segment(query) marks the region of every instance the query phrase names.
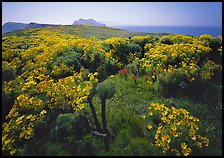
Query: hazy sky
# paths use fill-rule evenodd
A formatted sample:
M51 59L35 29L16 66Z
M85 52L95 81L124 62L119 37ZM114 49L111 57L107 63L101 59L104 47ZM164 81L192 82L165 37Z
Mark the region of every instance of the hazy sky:
M2 25L7 22L20 22L27 23L32 22L52 24L62 24L69 25L80 18L89 19L91 18L99 22L103 22L109 26L116 25L130 25L167 26L222 26L222 2L2 2Z

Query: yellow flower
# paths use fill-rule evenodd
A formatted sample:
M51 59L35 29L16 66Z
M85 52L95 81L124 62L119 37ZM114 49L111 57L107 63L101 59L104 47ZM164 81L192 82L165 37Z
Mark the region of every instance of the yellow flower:
M177 129L175 125L174 124L171 128L172 131L176 131Z
M196 136L194 135L195 136L191 137L192 140L196 140Z
M148 124L147 123L147 128L150 129L152 128L152 125Z
M144 114L140 116L144 119L146 118L146 115Z
M40 114L41 115L43 115L47 113L47 111L46 110L42 110Z
M183 150L182 151L182 152L184 156L188 156L190 154L191 150L191 148L187 148Z
M172 114L168 116L169 119L173 119L173 115Z
M21 124L23 121L24 115L23 115L17 119L16 122L17 124Z
M14 149L10 151L10 154L13 155L16 153L16 149Z
M187 147L186 143L182 142L181 143L181 147L182 149L186 149Z
M148 115L152 116L153 114L153 112L149 112Z

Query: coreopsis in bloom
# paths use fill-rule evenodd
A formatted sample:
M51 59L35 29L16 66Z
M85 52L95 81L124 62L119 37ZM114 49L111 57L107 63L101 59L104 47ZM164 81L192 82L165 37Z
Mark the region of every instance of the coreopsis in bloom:
M157 146L163 150L163 152L170 152L178 156L189 156L192 151L192 147L199 147L197 148L207 147L209 144L209 139L206 137L200 136L198 133L199 127L197 124L199 121L199 119L191 115L190 114L186 109L173 107L169 108L163 104L159 103L153 103L153 102L149 105L148 110L148 117L144 117L146 120L151 118L151 120L154 115L158 116L160 121L156 123L156 126L148 123L147 124L146 126L148 130L154 129L155 130L153 142L154 142L156 146Z

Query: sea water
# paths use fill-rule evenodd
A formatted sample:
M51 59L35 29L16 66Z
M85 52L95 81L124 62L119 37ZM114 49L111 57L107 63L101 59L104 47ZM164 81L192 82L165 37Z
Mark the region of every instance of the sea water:
M177 34L181 34L194 36L198 36L204 34L209 34L214 37L217 37L222 35L222 27L216 26L212 27L214 26L115 26L113 27L129 31L136 32L156 33L164 33Z

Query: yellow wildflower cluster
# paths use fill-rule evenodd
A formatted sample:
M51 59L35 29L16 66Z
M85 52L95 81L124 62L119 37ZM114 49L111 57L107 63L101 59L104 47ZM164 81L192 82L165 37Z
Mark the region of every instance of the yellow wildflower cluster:
M187 77L189 81L194 81L194 76L198 76L201 71L201 75L203 78L210 79L213 74L214 69L221 69L221 65L213 62L212 64L208 61L203 61L205 58L205 56L209 57L209 55L212 51L208 44L215 40L209 35L202 35L197 37L193 37L182 35L169 35L167 36L163 36L163 38L168 38L174 43L170 45L161 43L162 42L149 43L144 46L145 53L145 57L141 59L142 65L142 69L144 69L152 76L165 76L168 74L173 73L173 75L178 74L179 76L182 75ZM210 68L205 64L203 65L202 63L209 63Z
M195 146L199 148L206 147L208 146L209 142L208 138L200 136L200 135L196 133L198 132L199 128L197 124L198 121L199 123L199 119L193 116L186 110L182 108L177 108L173 107L169 108L167 107L163 104L158 103L154 103L152 102L148 108L149 112L148 111L149 118L153 116L154 115L159 116L160 121L157 126L158 127L154 130L156 130L154 137L154 143L159 147L165 152L170 151L174 153L175 155L180 156L180 155L187 156L191 153L192 147ZM147 124L147 129L152 129L153 127L151 124Z
M128 42L128 38L109 38L111 39L107 39L103 42L110 44L115 47L116 44L123 44Z
M83 79L84 75L82 69L80 73L70 69L63 63L55 67L49 72L47 65L51 65L58 56L67 50L74 48L84 50L84 53L93 48L102 51L101 44L96 42L94 38L88 39L77 37L73 35L62 34L46 29L36 29L36 35L32 34L29 30L24 30L24 34L29 34L29 39L25 36L18 36L3 37L3 45L2 49L3 59L3 67L13 67L21 72L17 74L17 75L15 80L8 81L4 81L3 90L6 95L15 94L18 96L14 101L12 108L6 117L6 121L3 125L2 137L4 138L2 142L2 150L7 151L12 155L16 154L18 147L17 145L25 139L33 138L37 124L43 121L47 111L43 109L61 108L65 109L67 105L78 111L84 108L88 96L93 85L98 82L97 77L97 73L91 73L88 75L88 79ZM59 74L63 72L71 72L72 75L55 81L51 77ZM36 94L45 95L48 97L44 100L38 98Z
M40 122L43 121L44 117L47 112L43 109L40 113L35 114L31 114L21 115L21 113L19 113L19 107L18 107L15 105L13 105L13 109L9 112L12 113L7 116L10 117L10 121L6 123L3 123L2 128L3 129L2 134L2 149L3 151L7 151L12 155L13 155L17 152L18 148L17 143L20 142L25 139L29 139L33 137L34 135L35 130L35 126ZM17 100L19 100L18 97Z
M106 39L106 40L102 42L102 44L106 44L110 45L110 47L109 51L104 52L107 59L110 59L115 62L117 66L121 68L122 67L125 65L121 62L119 62L120 58L119 55L122 55L118 53L123 53L118 51L119 46L129 44L127 43L131 43L130 42L128 38L109 38L111 39ZM117 53L119 54L116 54Z
M97 74L97 72L93 74L89 73L91 74L88 75L89 79L88 81L83 80L83 72L82 69L80 73L76 73L72 76L65 77L60 79L56 82L55 83L53 79L48 80L44 80L37 85L37 88L40 93L46 93L48 97L50 97L48 104L49 108L65 108L64 103L70 107L70 106L78 111L84 108L84 105L87 98L93 85L98 82L98 79L96 78Z
M131 39L135 41L136 40L142 40L147 39L148 40L152 38L152 36L150 35L146 35L148 36L132 36Z
M174 43L178 43L176 44L181 43L189 43L193 41L195 37L187 36L179 34L175 34L171 35L164 36L161 38L168 38Z
M200 72L200 76L204 79L206 80L210 80L214 74L214 70L216 69L220 69L221 71L222 67L222 66L213 62L214 61L208 60L204 63L204 65Z
M51 73L52 76L62 76L63 73L67 73L72 71L63 63L60 63L60 66L55 65L52 70Z

